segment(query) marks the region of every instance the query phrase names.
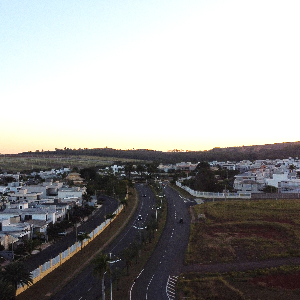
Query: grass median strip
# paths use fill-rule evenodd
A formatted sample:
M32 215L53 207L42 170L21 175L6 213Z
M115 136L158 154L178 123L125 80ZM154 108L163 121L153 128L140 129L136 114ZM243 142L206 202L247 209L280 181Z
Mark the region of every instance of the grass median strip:
M118 280L114 282L113 293L114 299L122 300L129 299L129 292L132 285L134 281L139 275L142 271L148 260L154 251L164 229L167 217L167 205L166 201L163 201L163 204L158 222L157 231L155 231L155 234L151 241L151 242L146 243L144 247L142 248L140 257L136 261L136 259L132 260L132 263L129 270L129 274L123 274ZM109 295L109 291L107 291L107 298Z

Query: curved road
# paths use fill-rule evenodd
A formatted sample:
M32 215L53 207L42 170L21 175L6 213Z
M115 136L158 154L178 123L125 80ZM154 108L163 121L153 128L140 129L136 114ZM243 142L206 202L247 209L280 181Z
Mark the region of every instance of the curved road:
M131 243L134 241L139 232L139 228L143 227L147 220L154 211L153 209L155 206L156 198L152 191L148 186L141 184L137 184L136 187L140 199L138 208L134 215L134 216L117 238L105 250L106 253L111 253L112 257L117 259L119 253ZM50 299L53 300L90 300L99 299L101 296L101 287L100 280L93 275L93 265L89 264L83 271L70 282L59 292ZM140 214L142 217L142 221L138 221L137 218ZM122 264L122 261L114 264L114 268L118 264ZM106 283L108 286L108 281Z
M130 293L130 300L156 299L163 300L168 300L175 299L175 295L174 290L177 279L183 267L185 252L188 244L190 229L190 215L188 210L189 206L196 204L193 200L183 198L175 191L167 186L163 189L168 203L168 213L166 225L158 244L153 254L147 263L145 267L133 284ZM183 218L183 224L179 223L180 218Z
M76 242L76 233L74 229L65 236L59 239L56 243L52 244L46 248L42 251L36 254L31 256L24 262L28 269L31 271L37 268L44 263L50 259L55 257L61 252L65 250ZM102 207L99 209L97 209L92 217L88 217L90 218L76 229L79 233L81 231L90 233L94 229L102 223L105 219L105 215L109 213L113 213L117 209L118 205L118 201L111 197L103 196L105 200Z

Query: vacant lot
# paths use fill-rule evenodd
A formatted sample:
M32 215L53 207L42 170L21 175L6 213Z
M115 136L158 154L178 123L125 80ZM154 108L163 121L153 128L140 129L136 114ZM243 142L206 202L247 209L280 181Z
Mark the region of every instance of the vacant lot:
M300 257L300 200L268 200L252 201L233 201L209 202L193 207L196 221L192 225L189 245L186 256L186 263L190 265L195 264L201 270L201 264L232 263L240 263L252 261L258 262L264 260L294 257ZM182 292L181 297L190 297L187 299L300 299L300 267L285 267L245 272L220 274L199 274L195 273L183 274L178 283L178 290Z
M129 162L134 160L109 157L87 156L66 156L68 155L60 156L56 156L52 155L48 156L33 156L32 157L12 156L0 156L0 170L10 172L21 172L25 170L45 170L55 168L60 168L64 166L72 168L75 167L81 168L112 165L115 161Z

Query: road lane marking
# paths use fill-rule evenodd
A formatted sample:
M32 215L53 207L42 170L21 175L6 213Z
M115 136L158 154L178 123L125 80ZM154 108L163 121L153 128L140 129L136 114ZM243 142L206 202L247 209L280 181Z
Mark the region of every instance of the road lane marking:
M154 273L153 276L151 278L149 283L148 284L146 291L146 300L148 299L148 293L149 287L152 281L154 276L156 275Z
M178 280L178 276L170 276L169 274L168 280L166 286L166 293L169 300L174 300L175 298L176 292L175 288L177 280Z
M137 277L134 281L131 287L130 292L130 300L131 300L131 296L133 287L135 285L136 281L136 279L138 279L144 270L143 268L140 273L139 273Z

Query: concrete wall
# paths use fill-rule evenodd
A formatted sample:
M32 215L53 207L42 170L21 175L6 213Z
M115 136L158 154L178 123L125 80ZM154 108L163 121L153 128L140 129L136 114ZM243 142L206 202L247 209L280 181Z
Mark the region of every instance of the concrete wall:
M82 247L79 241L70 247L59 254L58 256L47 261L42 265L41 265L36 269L31 272L33 283L34 284L43 278L62 264L69 259L83 248L90 242L95 238L108 226L110 222L114 220L123 209L123 204L113 213L117 215L113 220L108 219L100 225L98 226L89 234L91 238L83 241ZM17 290L16 295L18 295L31 286L24 286L24 287L20 285Z

